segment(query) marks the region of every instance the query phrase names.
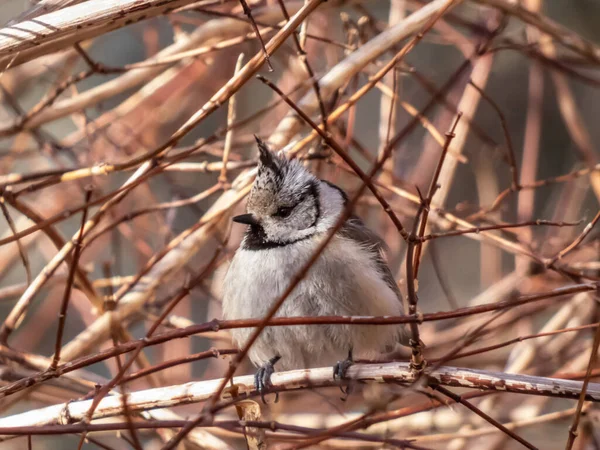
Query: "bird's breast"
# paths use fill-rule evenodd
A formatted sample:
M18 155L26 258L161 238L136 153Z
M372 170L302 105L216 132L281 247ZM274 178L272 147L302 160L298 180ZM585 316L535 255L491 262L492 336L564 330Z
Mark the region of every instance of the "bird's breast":
M400 313L400 301L381 277L369 252L353 241L335 235L323 251L284 302L277 315L285 316L340 315L383 315ZM249 318L264 316L275 301L283 295L319 247L321 239L310 239L290 245L258 251L240 249L235 255L225 280L224 291L224 313L231 318ZM229 314L234 310L236 317Z
M241 314L238 318L260 317L268 311L273 302L277 300L286 290L295 276L308 261L318 246L314 239L307 239L294 244L257 251L239 248L233 259L224 281L224 315L231 316L231 311L235 309L236 315ZM292 293L292 297L296 297L303 286L299 285Z

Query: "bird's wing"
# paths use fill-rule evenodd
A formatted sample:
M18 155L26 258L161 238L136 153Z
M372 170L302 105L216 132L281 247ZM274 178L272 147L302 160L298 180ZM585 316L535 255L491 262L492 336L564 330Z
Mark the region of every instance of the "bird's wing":
M402 302L402 297L393 275L385 259L385 251L387 247L384 242L376 233L371 230L363 223L361 219L356 216L351 216L340 229L339 234L344 237L352 240L358 243L371 253L372 257L385 281L388 285L396 294L400 302Z

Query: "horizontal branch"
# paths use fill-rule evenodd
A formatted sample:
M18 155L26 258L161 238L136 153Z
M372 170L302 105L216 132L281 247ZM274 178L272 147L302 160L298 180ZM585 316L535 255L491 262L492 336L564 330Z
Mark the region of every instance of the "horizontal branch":
M123 421L105 422L94 424L90 424L83 422L66 425L48 425L40 427L32 426L16 426L18 427L3 428L12 435L52 435L130 430L153 430L182 428L190 424L192 420L172 419L152 419L144 421L128 422ZM220 428L227 431L247 436L253 436L247 431L252 428L267 430L274 433L282 430L298 437L307 436L323 429L303 426L286 424L271 420L267 421L251 420L211 420L205 421L186 436L190 442L190 437L197 434L196 441L201 444L200 448L208 450L226 450L234 449L208 433L204 428ZM362 433L347 431L335 432L333 438L357 441L365 443L369 442L385 444L398 448L404 449L423 448L414 446L409 439L396 439L376 436L371 433ZM212 442L206 442L210 438ZM5 438L2 442L10 438Z
M470 307L461 308L453 311L403 316L330 316L306 317L276 317L269 322L268 326L319 325L395 325L452 319L499 310L508 309L533 302L585 292L590 292L599 289L596 284L589 283L562 287L544 293L522 296L514 300L502 301ZM115 356L133 351L140 347L144 348L173 340L209 332L238 328L256 327L262 319L219 320L215 319L210 322L195 324L183 328L167 331L142 340L130 341L94 354L83 356L58 366L56 371L43 371L26 378L19 379L0 388L0 398L8 396L39 383L111 358ZM0 350L3 356L12 360L20 361L19 353L6 347L0 346Z
M542 377L449 367L441 367L428 374L430 384L437 384L445 386L573 399L577 399L581 391L583 382ZM180 385L144 390L130 393L127 397L127 408L130 413L205 401L212 396L223 380L215 380L192 382ZM0 434L4 434L2 428L20 426L38 426L56 424L67 424L83 420L92 403L92 399L60 404L34 410L0 419ZM416 381L415 376L408 363L396 363L358 364L350 367L347 374L349 378L365 383L412 383ZM326 387L338 385L339 381L334 380L332 368L328 367L275 373L272 378L273 391L291 391L300 389ZM95 409L93 420L125 414L122 396L114 395L102 400ZM231 399L232 392L236 392L240 399L258 395L254 386L254 376L250 375L233 378L234 388L228 387L224 392L224 398ZM588 383L586 400L600 403L600 383Z
M94 37L136 22L168 13L193 1L194 0L106 0L101 2L93 1L88 1L40 16L34 19L12 24L0 29L0 71L23 63L38 57L67 48L75 43ZM214 0L206 0L197 6L206 6L216 3L221 3Z

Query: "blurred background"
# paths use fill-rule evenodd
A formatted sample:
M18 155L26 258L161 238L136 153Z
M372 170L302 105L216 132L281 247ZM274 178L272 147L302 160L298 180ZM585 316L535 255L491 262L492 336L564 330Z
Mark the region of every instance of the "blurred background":
M424 248L418 278L419 310L425 313L505 300L582 281L597 280L599 267L596 229L561 262L568 273L544 269L541 263L572 243L597 213L600 184L597 178L600 101L598 60L568 48L530 23L487 2L465 1L437 22L403 61L328 129L364 171L453 75L456 79L415 128L397 144L377 179L402 224L411 231L418 208L417 187L425 196L439 160L445 134L463 112L445 162L457 168L442 175L426 233L439 233L461 227L454 217L476 227L533 221L580 222L575 226L529 226L487 233L500 239L482 238L483 233L433 239ZM79 229L88 188L92 200L106 198L89 208L88 218L95 214L132 175L137 166L118 167L160 147L233 76L240 53L245 63L262 49L239 3L203 1L87 39L4 69L0 75L0 184L7 197L0 238L4 240L46 218L59 217L49 227L0 246L0 315L7 319L34 280ZM303 159L314 172L353 193L360 186L358 177L317 138L300 148L297 143L312 131L303 122L287 141L277 134L291 109L268 87L253 77L235 93L234 120L226 102L190 130L157 165L172 161L171 167L156 171L107 211L85 238L78 266L99 297L151 292L121 319L115 339L122 342L143 337L168 302L189 279L206 270L206 275L169 315L160 329L170 329L220 318L219 282L242 236L243 226L231 226L230 215L243 211L244 199L231 200L251 179L256 153L253 134ZM347 1L329 0L311 14L299 36L315 78L320 79L380 34L402 22L428 1ZM455 366L541 375L585 370L594 331L585 330L450 361ZM476 349L519 336L598 322L595 302L577 295L565 302L547 301L505 313L471 346ZM52 359L58 327L57 319L69 271L63 262L34 295L7 342L12 350ZM369 396L393 396L387 392L364 392L341 407L334 389L287 395L264 413L280 422L327 428L370 406ZM561 25L557 33L570 43L575 35L598 51L600 2L593 0L507 0L500 3L534 11L535 17ZM372 429L371 433L401 438L459 432L488 425L462 407L409 416L401 425ZM292 38L271 57L273 73L263 66L260 72L300 104L315 92ZM355 211L387 241L389 261L403 292L406 284L406 244L375 198L366 194ZM573 408L574 401L508 395L477 401L503 423ZM127 384L131 391L221 377L228 364L229 356L191 362ZM82 397L87 391L50 383L1 399L2 416ZM406 38L375 57L332 90L324 89L322 102L327 115L341 105L402 48ZM424 323L421 330L427 359L444 355L481 322L466 320ZM215 348L232 348L225 332L171 341L143 351L149 365ZM62 343L68 346L102 314L78 278L73 288ZM540 448L564 448L572 413L557 421L526 427L519 432ZM523 448L497 432L491 437L417 442L428 448ZM0 25L9 26L28 17L34 4L20 0L6 0L0 4ZM278 1L249 3L259 28L283 21ZM109 360L86 367L91 382L103 383L117 372L116 361ZM76 448L79 437L34 437L34 448ZM72 359L114 345L110 336L98 337L87 346L69 348ZM4 354L1 362L21 377L36 369L35 363L20 363ZM592 412L576 448L596 448ZM107 432L99 434L109 448L130 448L126 440ZM223 171L226 126L236 121L229 148L227 172ZM509 156L512 149L519 186L545 179L532 189L515 189ZM159 448L165 436L144 432L144 448ZM234 448L246 448L240 435L216 433ZM413 393L394 401L394 408L427 400ZM194 240L182 252L171 243L187 231ZM198 224L224 205L227 212L202 229ZM198 54L156 63L168 55L191 50ZM0 448L26 448L22 438L0 444ZM176 410L184 417L200 410L198 404ZM76 169L98 168L93 176L73 175ZM284 1L291 16L304 2ZM322 117L313 103L308 112L318 125ZM271 28L262 34L265 42L275 33ZM319 444L344 447L344 440ZM248 363L236 373L252 373Z

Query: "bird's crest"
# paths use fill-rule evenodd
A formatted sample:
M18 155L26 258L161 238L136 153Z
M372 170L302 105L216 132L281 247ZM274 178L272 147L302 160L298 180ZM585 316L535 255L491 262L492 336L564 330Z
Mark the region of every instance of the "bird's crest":
M281 186L283 179L283 163L287 162L279 159L269 148L265 142L255 135L255 138L258 145L259 153L259 160L257 180L257 188L264 189L278 190Z

